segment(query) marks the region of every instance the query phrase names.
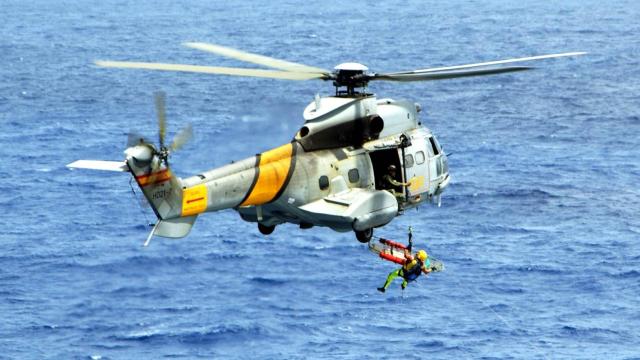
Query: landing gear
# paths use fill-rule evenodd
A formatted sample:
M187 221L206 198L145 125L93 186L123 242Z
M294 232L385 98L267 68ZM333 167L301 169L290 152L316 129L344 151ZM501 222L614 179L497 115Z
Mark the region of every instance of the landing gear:
M368 243L371 239L373 235L373 230L374 229L370 228L362 231L355 231L356 237L359 242L364 243Z
M275 225L271 226L267 226L261 223L258 223L258 228L261 234L266 235L272 234L275 229Z

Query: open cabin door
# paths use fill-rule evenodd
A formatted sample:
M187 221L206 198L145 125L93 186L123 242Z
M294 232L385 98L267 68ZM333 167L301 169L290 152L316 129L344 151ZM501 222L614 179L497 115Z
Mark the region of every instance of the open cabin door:
M371 160L374 173L375 185L375 189L380 190L393 190L396 194L397 197L403 195L405 190L403 186L393 186L384 180L385 175L389 174L389 166L393 164L396 168L395 180L399 182L404 182L404 180L400 155L400 149L396 148L390 148L370 152L368 153Z

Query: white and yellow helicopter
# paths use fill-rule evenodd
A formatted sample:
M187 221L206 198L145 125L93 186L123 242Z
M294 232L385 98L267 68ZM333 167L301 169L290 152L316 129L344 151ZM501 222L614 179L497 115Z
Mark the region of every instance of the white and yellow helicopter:
M317 97L303 110L304 123L291 142L248 158L186 178L178 178L171 172L168 161L170 153L180 147L192 135L190 126L180 132L168 147L165 143L166 121L163 94L155 94L159 125L159 147L136 135L130 137L124 161L77 160L67 167L130 172L146 197L158 219L145 244L154 236L179 238L187 235L199 214L231 208L237 210L243 220L257 223L259 231L266 235L272 233L278 224L293 223L305 229L315 226L324 226L340 232L354 231L358 241L369 242L375 228L384 226L405 210L424 203L439 203L441 194L450 182L447 157L434 134L419 121L420 106L416 103L377 97L365 91L369 81L427 81L506 73L532 69L526 66L504 66L510 63L580 55L584 52L555 54L391 73L371 73L366 66L356 63L342 63L332 71L204 43L184 43L189 47L272 68L276 70L115 61L96 61L97 65L104 67L175 71L298 80L317 79L334 82L335 96Z

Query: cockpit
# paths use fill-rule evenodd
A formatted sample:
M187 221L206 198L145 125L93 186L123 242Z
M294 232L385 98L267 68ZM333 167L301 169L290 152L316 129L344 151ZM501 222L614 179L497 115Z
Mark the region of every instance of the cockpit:
M446 156L435 136L427 128L418 128L400 136L395 142L395 146L389 146L369 153L373 168L376 189L389 191L395 196L402 208L407 208L425 201L432 201L441 194L449 182L448 161Z

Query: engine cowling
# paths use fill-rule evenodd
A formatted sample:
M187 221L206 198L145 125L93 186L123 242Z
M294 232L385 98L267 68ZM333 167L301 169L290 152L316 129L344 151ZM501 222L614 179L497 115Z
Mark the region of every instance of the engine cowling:
M377 113L377 105L375 96L352 98L332 97L320 98L308 105L304 112L305 124L294 137L303 147L307 151L349 146L361 146L364 142L377 139L384 128L384 120Z

